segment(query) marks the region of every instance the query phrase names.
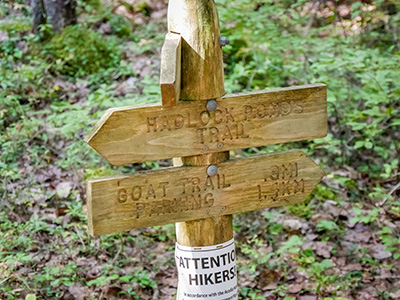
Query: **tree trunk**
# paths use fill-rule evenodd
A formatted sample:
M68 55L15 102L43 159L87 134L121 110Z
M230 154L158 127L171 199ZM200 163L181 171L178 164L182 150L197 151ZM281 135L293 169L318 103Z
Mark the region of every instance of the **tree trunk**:
M45 24L46 22L46 13L44 5L43 0L32 0L31 2L31 6L33 14L33 31L35 34L39 32L39 25Z
M65 27L69 25L77 24L76 7L76 0L32 0L32 7L34 20L33 25L33 30L36 34L38 31L38 26L46 23L46 19L53 27L53 31L59 32Z

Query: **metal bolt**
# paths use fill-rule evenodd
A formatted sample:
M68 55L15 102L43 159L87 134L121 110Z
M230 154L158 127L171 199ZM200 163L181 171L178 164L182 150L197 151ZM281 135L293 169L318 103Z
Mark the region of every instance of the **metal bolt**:
M208 209L205 210L206 214L207 214L211 211Z
M207 172L208 176L212 177L217 175L218 171L218 167L214 165L211 165L207 168Z
M209 149L209 147L208 146L204 146L203 149L203 151L208 151Z
M225 206L222 206L221 209L221 211L224 211L225 210Z
M217 147L221 149L223 148L224 144L222 143L218 143Z
M224 37L220 36L219 43L221 48L222 47L223 47L231 43L230 42L226 37Z
M217 105L218 105L216 100L209 100L206 105L206 109L210 112L212 112L216 110L217 109Z

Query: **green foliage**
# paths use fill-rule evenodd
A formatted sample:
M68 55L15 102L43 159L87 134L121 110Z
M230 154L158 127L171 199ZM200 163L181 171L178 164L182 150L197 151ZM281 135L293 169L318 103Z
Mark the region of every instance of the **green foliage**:
M160 226L151 230L109 235L99 238L88 237L82 184L84 179L102 176L110 176L163 167L165 162L148 162L122 167L111 166L81 140L105 110L112 107L153 103L161 101L157 71L141 77L140 59L158 56L166 31L166 23L151 20L148 24L135 24L128 18L112 13L114 1L78 0L79 26L68 27L59 35L53 35L50 25L41 26L39 35L31 35L29 9L22 0L0 2L0 17L8 17L0 26L7 34L0 46L0 299L61 299L70 286L77 285L89 289L96 299L104 296L109 286L121 287L120 297L131 299L152 298L157 292L155 281L173 263L174 225ZM342 210L354 210L355 216L351 221L370 228L374 242L383 244L396 260L400 258L398 230L387 225L400 218L400 206L396 198L399 192L392 188L399 182L400 81L399 76L400 50L398 40L400 4L394 1L372 1L372 5L359 1L353 1L350 15L341 20L338 10L325 1L319 1L319 12L314 14L307 1L284 1L218 0L222 34L230 39L231 44L224 48L227 92L250 90L322 82L328 85L329 134L326 138L302 142L243 150L244 155L298 148L315 157L328 175L305 202L286 208L236 216L234 226L236 233L240 276L255 279L263 267L280 273L276 289L271 292L281 299L291 300L286 282L293 272L300 272L311 285L315 283L319 299L346 300L335 296L332 290L351 290L354 295L386 262L372 257L367 248L357 245L347 250L362 266L363 270L337 273L335 252L340 250L348 219L341 214L328 221L312 218L316 214L330 214L320 207L327 200L334 200ZM302 250L310 231L319 234L315 241L328 241L336 247L329 253L333 259L322 259L311 249ZM306 236L292 235L283 229L282 221L287 213L294 214L309 226ZM265 292L256 287L241 287L240 294L241 299L266 299ZM122 0L128 12L149 16L152 8L144 1L136 1L134 7ZM133 77L135 89L120 94L121 84ZM94 263L99 267L97 274L89 278L87 266ZM167 253L159 256L152 246L161 244ZM102 35L99 25L109 24L112 31ZM374 208L378 200L384 207ZM381 297L390 297L383 291ZM328 13L321 17L320 10Z
M111 26L112 33L120 37L128 37L132 36L132 28L133 26L131 22L127 19L122 16L118 15L112 15L108 21L107 23Z
M31 25L30 23L25 21L26 20L20 20L22 21L12 22L7 23L9 22L0 23L0 30L5 31L7 32L9 36L15 36L23 32L29 32L31 29Z
M355 223L359 222L367 224L377 221L378 218L380 213L380 209L376 208L371 209L373 210L368 210L366 213L361 210L360 208L356 207L353 208L353 209L356 216L350 220L353 223Z
M336 222L324 220L320 220L320 221L317 225L317 231L323 233L323 237L324 235L325 239L329 239L332 238L332 239L343 236L345 233L345 231L338 226Z
M75 25L77 26L70 26L64 29L61 34L53 36L44 48L44 52L52 63L51 66L52 71L56 73L78 77L99 72L109 68L118 66L121 59L121 52L117 45L115 40L106 38L86 27Z
M393 254L394 259L399 259L400 257L400 239L398 234L396 235L393 229L392 229L388 227L384 227L383 229L376 233L381 237L382 242L385 246L387 251L392 252Z

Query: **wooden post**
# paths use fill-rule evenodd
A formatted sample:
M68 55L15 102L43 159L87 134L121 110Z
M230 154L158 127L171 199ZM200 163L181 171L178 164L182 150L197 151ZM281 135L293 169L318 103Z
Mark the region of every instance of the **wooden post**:
M170 0L168 8L168 28L169 32L180 34L182 38L182 55L181 78L181 93L180 98L183 100L206 100L219 98L225 94L224 83L222 52L219 42L220 36L220 31L218 14L213 0Z
M181 100L210 100L222 97L225 93L222 50L220 46L220 31L218 14L213 0L170 0L168 11L168 28L170 32L181 34L182 40L181 83ZM225 215L206 219L176 223L176 229L177 243L182 246L197 247L211 246L221 244L233 239L232 215ZM182 165L201 166L214 165L229 159L229 151L182 158Z
M182 83L181 98L189 100L209 100L221 97L225 94L223 76L222 50L219 44L220 32L218 14L213 0L171 0L169 4L168 17L168 31L180 34L182 38L181 85ZM176 223L177 241L180 245L195 247L216 245L225 242L233 238L232 216L229 215L195 221ZM182 158L183 165L198 166L205 166L219 163L229 159L229 152L223 152Z

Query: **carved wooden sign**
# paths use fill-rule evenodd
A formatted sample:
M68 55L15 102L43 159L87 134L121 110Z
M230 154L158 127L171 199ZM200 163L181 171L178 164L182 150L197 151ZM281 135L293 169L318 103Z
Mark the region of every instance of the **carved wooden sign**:
M191 167L187 166L154 171L143 172L137 175L89 180L87 194L89 226L90 233L94 235L100 235L139 228L200 219L214 216L225 215L271 207L292 204L304 201L324 175L323 171L309 158L301 151L294 150L276 154L270 154L247 158L236 159L218 164L218 174L212 178L206 174L207 167Z
M129 107L109 109L97 124L93 132L84 140L111 163L115 165L120 165L151 160L205 154L244 148L324 137L327 131L327 117L326 86L322 84L316 84L257 92L228 95L217 99L217 109L211 112L206 109L206 101L180 101L174 106L166 106L156 105L140 107Z

